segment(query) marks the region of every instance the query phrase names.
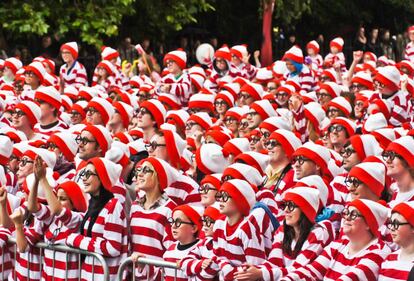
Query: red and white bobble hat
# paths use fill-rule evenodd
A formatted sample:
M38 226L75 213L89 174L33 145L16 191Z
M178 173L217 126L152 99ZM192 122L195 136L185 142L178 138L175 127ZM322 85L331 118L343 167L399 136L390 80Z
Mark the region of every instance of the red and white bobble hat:
M250 108L257 112L263 120L273 116L277 116L277 114L271 103L270 104L269 100L263 99L265 100L260 100L253 102L250 106Z
M330 46L331 47L335 47L337 48L339 52L343 52L342 51L344 44L344 42L343 38L339 37L337 37L332 40L331 39Z
M41 110L38 104L32 101L27 101L22 101L16 105L16 109L17 108L24 112L28 119L32 127L40 121L41 115Z
M328 108L331 107L337 108L343 112L345 116L349 117L352 111L352 107L348 100L341 96L337 97L335 97L335 98L328 102Z
M318 134L322 128L322 123L323 125L325 118L326 120L326 114L322 107L319 103L315 102L309 102L308 104L304 105L304 112L305 116L313 125Z
M97 88L94 87L82 86L79 89L78 96L88 101L90 101L92 98L97 97L99 96L99 92Z
M269 138L269 139L273 139L275 140L282 146L283 150L288 158L290 158L293 154L302 144L301 140L292 132L288 130L282 129L278 129L272 133L271 134Z
M372 132L371 131L371 135L373 135L378 142L380 146L382 149L386 149L390 143L396 139L397 137L394 129L390 128L382 128L384 129L379 129Z
M337 83L333 82L326 82L320 85L320 89L323 89L327 91L327 92L332 98L339 97L342 91L342 89Z
M197 168L201 170L204 174L222 173L228 165L228 159L223 155L222 147L214 143L208 143L202 145L197 149L195 158L197 166Z
M302 178L297 182L295 186L298 187L305 186L313 188L316 188L319 192L319 197L321 201L323 207L325 207L326 206L329 194L329 189L325 181L318 175L311 175Z
M289 96L293 95L296 91L295 87L293 85L289 84L286 84L286 83L281 86L277 88L276 92L279 93L287 93Z
M149 162L154 168L157 174L159 183L161 190L163 190L175 182L176 182L179 175L177 170L170 165L170 164L163 160L155 157L148 157L142 161L142 164L146 162Z
M122 169L121 165L116 164L110 160L100 157L96 157L89 160L88 159L88 164L93 164L96 170L96 172L99 176L101 183L105 189L111 192L113 192L113 187L119 180L121 175Z
M245 92L249 94L253 99L257 101L262 99L264 92L262 85L255 83L251 82L247 82L241 87L240 92Z
M315 189L307 187L295 187L288 190L284 195L284 201L291 201L300 208L300 209L309 220L309 221L314 222L319 209L320 200L319 191Z
M135 140L133 138L129 133L122 131L118 132L113 135L113 140L117 140L125 144L127 144Z
M122 121L123 125L124 128L128 128L129 124L129 122L132 118L134 111L133 107L129 105L126 103L119 101L117 101L113 103L113 106L115 109L121 116Z
M104 60L98 63L97 68L101 68L105 69L109 76L114 76L116 73L116 69L114 65L109 61L108 60Z
M396 64L396 66L400 71L402 75L403 73L402 71L404 67L409 73L407 74L411 77L414 71L414 67L410 60L402 60Z
M42 84L45 78L46 72L46 71L42 63L40 62L32 62L26 67L25 72L33 72L38 78L40 83Z
M397 91L400 89L400 85L401 75L398 69L394 66L386 66L378 69L378 71L375 76L373 80L378 81L383 84L388 88L389 88L393 91Z
M221 185L222 174L220 173L214 173L216 174L207 175L201 180L200 185L203 185L207 183L212 185L212 186L216 188L216 190L219 190Z
M270 117L264 120L259 126L260 129L265 129L269 131L270 132L272 132L278 129L283 129L289 131L293 130L292 129L288 121L282 117L276 116L272 116L274 117Z
M61 96L59 92L55 87L51 86L47 87L42 87L36 90L35 95L35 99L38 99L43 101L53 106L54 107L59 110L61 106L62 101Z
M314 50L315 54L318 54L320 50L320 47L318 43L316 42L318 41L313 40L309 42L308 42L306 46L306 49L310 49Z
M69 42L64 44L63 44L60 49L61 51L65 50L69 51L74 59L76 60L78 56L78 44L75 42Z
M7 58L4 63L4 67L8 67L13 73L14 74L23 66L22 62L18 59L14 57L10 57L12 58Z
M365 199L355 199L347 205L352 206L356 208L361 214L364 218L370 229L373 234L378 237L382 237L380 232L379 229L384 224L390 213L390 209L381 204L371 200Z
M247 216L250 212L256 202L255 192L252 186L246 181L238 179L233 179L226 182L221 186L220 191L227 192L233 201L236 205L239 211L242 215Z
M259 68L255 77L256 81L260 83L266 83L273 79L273 72L269 69L265 67L261 68Z
M204 138L206 139L208 135L209 136L217 143L222 147L226 144L225 143L232 139L233 135L231 131L225 127L221 126L212 126L205 134Z
M138 154L142 152L147 152L147 150L145 146L145 144L142 139L137 139L137 140L130 142L127 144L129 148L130 154L130 155L134 155Z
M73 104L73 102L70 98L69 96L65 95L61 95L62 103L62 104L64 111L68 111L72 108Z
M373 162L364 162L352 167L348 175L350 177L354 177L363 182L376 196L380 197L385 185L386 173L386 168L383 163Z
M303 156L312 161L318 166L322 169L325 170L331 157L331 155L328 149L320 145L316 144L312 142L307 142L304 144L293 153L292 157L299 156Z
M355 134L356 128L356 123L351 120L347 118L343 117L336 117L331 121L330 126L335 124L342 125L345 129L349 137Z
M175 95L167 93L163 93L158 96L158 100L167 108L171 108L171 110L178 110L181 108L181 104L179 100Z
M258 170L263 176L265 175L265 171L269 163L270 159L270 158L267 154L263 154L258 152L250 151L248 151L237 156L234 160L234 162L244 163L248 165L252 166Z
M29 149L25 151L24 156L27 156L33 160L35 160L38 155L45 163L49 168L53 169L56 163L56 154L46 149L33 147L30 147Z
M0 135L0 164L3 165L7 165L9 161L9 157L12 155L13 149L13 144L9 137L2 135Z
M27 137L22 131L14 129L15 128L9 127L8 126L0 129L0 133L2 133L9 137L12 142L14 143L18 143L26 141L28 141Z
M110 132L104 126L100 125L88 125L81 131L87 131L93 135L97 142L103 154L111 147L112 142L112 138Z
M214 204L207 207L206 208L204 212L203 216L208 217L215 221L219 219L221 216L219 209L219 206L216 204Z
M378 156L382 153L382 149L378 142L373 135L365 134L363 135L355 135L353 136L349 139L350 143L357 154L359 159L362 161L367 157L372 155L377 156Z
M241 87L239 83L227 83L220 88L223 90L225 90L229 92L233 95L234 100L236 100L240 91Z
M206 109L212 112L214 111L214 95L206 94L195 94L190 97L190 98L188 106L189 109L194 108L199 108Z
M72 111L76 111L77 112L81 115L82 119L85 119L86 115L86 110L88 106L88 102L84 100L79 100L81 101L76 102L71 108Z
M205 130L208 130L213 124L211 117L205 112L198 112L194 114L193 114L189 117L188 121L193 121L197 123L199 125Z
M219 92L218 93L215 97L214 100L215 101L219 100L217 99L222 99L223 101L227 103L229 109L230 108L234 106L234 101L235 101L234 97L230 92L223 90Z
M389 151L393 151L398 154L408 163L410 167L414 167L414 138L410 136L403 136L390 143L386 150Z
M374 114L369 115L367 119L365 121L362 128L363 132L371 132L388 127L388 122L386 118L382 113L379 112Z
M75 140L76 136L73 134L65 132L59 132L50 136L48 140L48 143L54 143L59 149L63 154L68 161L73 162L78 149L78 145Z
M166 143L167 153L169 157L169 162L173 167L178 168L181 160L182 154L187 145L186 141L185 140L181 138L181 136L174 132L170 130L166 129L162 130L165 140Z
M223 45L222 47L215 51L214 56L215 59L220 58L222 58L228 61L232 60L231 59L231 55L230 50L227 45Z
M186 110L179 109L181 110L171 110L167 112L166 117L169 123L173 124L181 128L184 128L186 123L188 120L190 116Z
M381 113L385 116L386 119L390 119L391 117L392 110L393 106L391 101L384 99L377 98L379 99L375 99L369 104L368 111L370 114Z
M111 47L103 46L101 48L101 56L102 60L106 60L109 61L113 59L115 59L119 57L119 52Z
M95 108L101 115L103 123L105 124L109 123L108 122L112 117L115 112L114 108L111 103L107 100L103 98L98 97L94 97L88 104L88 108L91 107Z
M124 168L129 164L130 164L130 150L127 144L124 143L119 141L114 141L111 146L111 149L106 152L105 154L105 158L112 161L113 162L120 165Z
M145 108L150 112L156 123L159 129L163 123L164 123L166 115L166 110L163 104L159 101L154 99L150 99L145 101L141 103L141 107Z
M374 62L378 61L377 60L377 57L373 52L367 51L365 52L364 53L364 57L368 57L369 59L370 60Z
M245 152L250 151L249 140L246 138L233 138L226 142L223 147L223 153L225 157L227 157L231 154L235 157L236 157L240 154Z
M248 55L247 47L248 46L244 44L242 45L237 45L233 46L230 50L230 53L238 58L238 59L243 60L243 56L244 57Z
M367 87L368 90L374 90L374 84L371 75L367 72L360 71L355 74L351 80L351 83L357 83L363 86Z
M403 216L411 226L414 226L414 202L412 201L410 202L402 202L396 205L392 210L392 212L396 212Z
M244 115L248 113L249 110L248 107L231 107L225 114L225 118L230 117L234 118L239 121Z
M73 181L67 181L63 183L62 183L57 186L55 190L57 191L60 189L64 190L67 195L72 203L73 206L76 211L79 212L85 213L87 211L88 205L85 194L77 183Z
M195 86L196 90L197 91L198 91L203 87L205 80L205 78L197 73L190 73L190 78L193 85Z
M175 62L180 68L180 69L184 69L186 68L187 60L187 53L180 49L176 49L178 50L172 51L170 52L165 55L163 60L164 64L165 65L168 60L171 60Z
M302 50L298 47L297 46L293 46L287 51L286 51L282 59L283 61L290 60L300 64L303 64L304 62L304 58Z
M250 183L251 185L256 187L262 185L264 181L264 176L261 175L259 171L255 168L246 164L240 163L234 163L229 166L223 171L222 177L230 176L235 179L239 179L244 180Z
M279 61L275 61L272 65L272 70L274 73L275 77L280 78L282 78L284 74L288 71L285 61L281 60L277 60Z
M331 82L338 83L339 79L337 72L332 68L327 69L323 70L322 75L322 77L325 76L329 78Z
M176 207L172 210L172 216L175 212L180 211L197 227L197 232L198 236L201 232L202 228L202 216L204 212L204 207L200 206L193 206L188 204L184 204Z

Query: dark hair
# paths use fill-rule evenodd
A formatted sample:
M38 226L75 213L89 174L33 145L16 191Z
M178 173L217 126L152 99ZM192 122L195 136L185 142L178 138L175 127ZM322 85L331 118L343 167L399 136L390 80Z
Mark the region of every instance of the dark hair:
M298 223L300 231L299 237L293 250L291 249L292 242L295 236L295 231L293 227L286 224L286 222L284 219L283 225L284 235L282 245L282 251L286 254L293 258L297 256L301 250L303 245L307 239L312 229L313 229L314 223L307 218L303 212L301 212Z
M103 187L102 183L99 188L100 191L98 196L91 196L89 203L88 209L81 223L79 229L79 231L82 235L84 232L84 227L87 220L90 219L86 235L87 237L91 237L92 235L92 228L99 214L109 200L113 198L114 197L112 193Z
M380 198L380 200L383 200L388 203L389 202L391 201L392 195L391 190L386 186L385 186L381 193Z

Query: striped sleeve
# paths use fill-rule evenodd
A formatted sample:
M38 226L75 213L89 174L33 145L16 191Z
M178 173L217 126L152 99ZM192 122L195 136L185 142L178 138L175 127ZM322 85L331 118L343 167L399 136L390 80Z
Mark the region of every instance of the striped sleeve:
M307 123L307 122L304 111L304 104L302 103L300 107L295 111L296 110L292 110L293 115L294 119L294 123L295 131L301 136L301 140L303 143L306 142L306 141L308 137L308 132L306 127Z
M176 82L171 84L171 86L170 93L173 94L179 98L182 104L187 104L190 97L191 91L191 81L189 76L187 73L183 73L179 80Z

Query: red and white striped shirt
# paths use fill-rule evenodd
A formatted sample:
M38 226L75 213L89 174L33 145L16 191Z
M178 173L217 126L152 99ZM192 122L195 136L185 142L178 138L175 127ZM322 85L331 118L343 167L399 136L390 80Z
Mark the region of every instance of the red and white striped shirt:
M349 240L344 239L333 242L326 247L322 253L322 254L311 263L290 273L284 278L281 280L324 280L328 281L349 280L377 280L381 265L386 256L390 253L390 249L385 245L383 241L376 239L372 240L367 246L358 253L351 255L349 253Z
M170 73L162 78L160 82L164 84L168 84L171 86L170 91L169 93L176 96L181 103L183 107L187 106L190 96L192 92L191 87L191 82L189 74L187 72L183 72L179 77L175 77L174 75Z
M318 54L314 56L310 56L312 62L311 63L311 68L318 76L322 73L323 65L323 59L321 55L319 54Z
M234 280L233 276L240 266L246 263L253 265L257 265L262 264L265 260L265 251L262 241L259 241L255 235L256 231L249 221L244 218L238 223L232 226L228 226L228 218L226 217L216 221L214 225L214 251L213 263L211 266L212 269L220 270L219 275L221 280Z
M162 260L163 255L173 242L171 231L171 228L167 220L172 216L172 211L177 205L170 199L161 198L163 203L159 206L145 210L139 202L134 202L131 207L130 218L130 240L131 252L136 252L141 254L148 258ZM147 280L146 277L147 271L152 279L149 280L160 280L160 270L153 267L147 267L141 272L136 272L135 274L139 280Z
M0 256L2 260L0 264L0 280L2 281L7 280L7 279L10 274L13 267L13 262L10 253L11 253L9 247L7 247L8 238L11 237L11 231L3 227L0 227Z
M173 242L164 254L163 257L165 261L176 263L183 259L184 258L193 250L194 250L201 241L196 240L198 241L193 245L187 248L180 250L179 247L180 247L179 242ZM164 268L165 276L165 281L171 281L175 280L180 281L189 281L189 277L184 270L177 270L170 268ZM175 278L176 275L176 280Z
M326 67L333 67L334 64L338 62L339 62L341 71L342 72L346 71L346 68L345 57L343 53L344 52L340 52L336 54L329 53L329 54L325 56L324 63Z
M290 80L295 82L301 86L301 91L309 92L315 89L316 85L315 77L313 75L312 71L305 65L303 65L303 67L300 73L294 76L289 72L284 73L284 77L286 81L290 81Z
M116 280L116 276L119 265L127 256L128 248L128 235L127 222L123 207L116 198L112 198L104 207L100 212L92 229L91 237L86 236L90 218L86 222L84 226L84 234L74 233L70 234L66 240L67 245L84 250L97 253L104 256L109 268L110 280ZM97 261L93 262L93 257L87 256L82 266L81 280L88 281L93 279L93 271L95 274L95 280L101 280L103 277L103 268ZM72 214L72 220L76 218Z
M296 257L290 255L284 252L282 248L284 236L284 226L279 227L275 234L272 249L266 262L261 267L263 276L263 280L277 280L288 273L304 266L316 259L323 250L331 241L331 236L325 228L318 225L315 225L312 229L302 247L301 250ZM296 241L292 241L291 249L293 250L296 244Z
M36 123L34 127L34 132L42 135L42 137L48 139L51 135L55 133L64 131L68 129L69 127L68 125L61 120L58 120L55 125L51 126L52 124L46 125L48 126L43 126L39 123Z
M410 95L408 92L404 91L398 91L398 92L394 94L390 97L387 100L391 102L391 118L389 119L389 123L396 127L400 126L404 123L410 121L410 114L409 116L410 108Z
M198 191L199 186L198 183L188 176L183 174L180 174L177 180L165 189L164 191L167 196L178 205L189 204L201 204L201 199L200 195Z
M258 68L250 64L245 64L243 63L238 67L241 71L242 77L243 77L249 80L253 80L255 77L258 71Z
M382 263L381 268L379 275L378 281L397 281L408 280L409 271L410 272L414 265L414 260L401 260L400 253L401 255L401 250L392 253L388 255L384 262Z
M237 77L243 77L242 71L238 69L234 64L227 62L229 70L225 73L220 75L214 67L214 63L209 66L212 71L210 78L205 81L204 87L211 90L215 91L218 90L218 86L220 81L224 79L224 77L228 78L228 77L232 78L229 80L232 80Z
M60 76L65 87L69 86L69 85L73 86L78 89L82 86L88 86L87 73L85 67L79 62L77 61L76 60L70 69L67 64L62 65L60 69Z

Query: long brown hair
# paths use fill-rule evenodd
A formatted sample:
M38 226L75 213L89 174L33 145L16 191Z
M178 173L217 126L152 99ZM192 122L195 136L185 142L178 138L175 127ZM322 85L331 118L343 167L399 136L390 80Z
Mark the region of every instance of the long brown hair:
M293 258L297 257L301 250L303 245L307 239L310 233L314 226L314 223L309 220L302 211L299 218L298 224L300 231L299 236L298 234L298 239L293 250L291 249L292 242L295 236L295 231L293 227L286 224L286 221L283 222L284 234L282 245L283 252Z

